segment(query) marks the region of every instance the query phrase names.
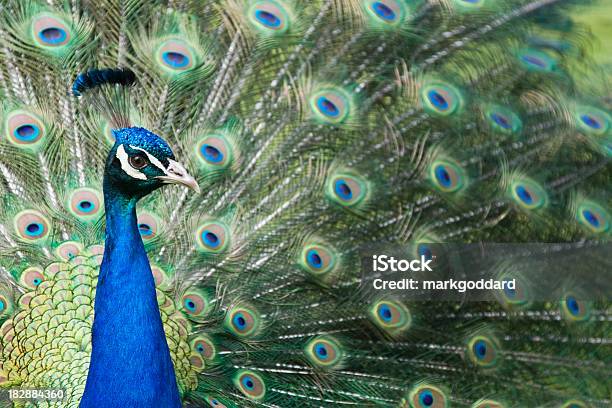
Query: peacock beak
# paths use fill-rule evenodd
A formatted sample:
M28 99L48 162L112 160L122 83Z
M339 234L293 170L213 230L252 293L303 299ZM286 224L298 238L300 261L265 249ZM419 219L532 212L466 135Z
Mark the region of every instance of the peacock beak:
M199 194L201 191L197 182L194 177L190 175L184 167L179 163L173 160L169 159L169 166L164 170L165 174L164 176L155 177L161 180L166 184L178 184L183 185L193 190Z

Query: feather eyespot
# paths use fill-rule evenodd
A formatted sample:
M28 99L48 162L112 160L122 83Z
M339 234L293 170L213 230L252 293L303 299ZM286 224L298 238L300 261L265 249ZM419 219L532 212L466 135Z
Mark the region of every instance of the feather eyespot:
M286 32L290 26L290 19L289 14L286 8L282 6L279 2L271 0L257 1L250 9L249 13L249 17L252 24L263 32L266 32L270 34L276 34Z
M335 267L336 261L336 255L333 249L322 245L311 244L313 245L306 245L301 252L300 266L308 272L318 275L319 274L324 274L330 271Z
M338 342L334 338L327 336L319 336L308 342L305 348L305 352L306 356L310 362L317 366L325 368L330 368L338 365L342 358L343 354L342 350Z
M50 223L42 214L34 210L25 210L15 216L15 231L22 239L32 241L38 241L47 238L50 232Z
M421 256L425 258L425 260L430 260L434 258L434 252L431 247L430 244L426 243L418 243L416 247L416 252L418 257L422 257Z
M182 297L182 307L185 312L191 317L200 317L204 315L207 311L207 306L208 302L203 292L197 291L187 291Z
M370 309L370 320L380 328L392 332L398 332L406 330L410 327L412 319L409 310L402 303L392 300L382 300L373 304Z
M195 353L192 353L189 358L190 363L192 368L197 372L199 372L203 371L205 367L205 363L203 358L199 354Z
M403 22L410 11L404 2L396 0L369 0L363 3L366 11L369 16L371 21L379 26L386 27L394 27Z
M139 213L137 219L137 223L140 235L143 240L146 241L150 240L156 237L158 232L158 226L159 224L156 217L151 214L147 213Z
M71 36L70 30L65 22L58 18L49 14L42 14L32 19L32 33L36 44L45 48L57 48L65 46L70 42Z
M350 201L353 197L353 189L349 185L350 181L348 181L340 178L334 181L334 190L337 196L344 201Z
M207 162L217 164L223 161L224 157L223 153L216 147L209 144L206 144L201 147L202 155Z
M523 179L521 180L516 180L510 184L511 198L520 206L529 210L540 208L546 205L548 199L545 190L540 185L533 181L528 179Z
M372 4L372 9L378 16L384 20L388 21L392 21L396 19L397 13L389 6L384 3L379 1Z
M371 8L377 16L386 22L393 22L398 19L399 11L399 4L395 1L376 1L371 4Z
M46 131L45 127L40 119L32 113L22 110L18 110L8 114L6 121L7 136L9 141L16 146L25 147L34 147L42 140L45 135Z
M496 112L492 112L490 116L491 120L502 129L507 130L511 128L510 122L507 117L506 117L502 114Z
M561 311L566 320L574 322L579 321L587 321L590 317L590 305L586 301L579 299L576 295L572 293L567 293L563 298L561 302Z
M587 228L590 231L594 233L606 233L610 228L610 215L603 207L593 202L585 200L579 204L576 213L576 218L580 224Z
M161 268L159 266L151 265L151 269L154 280L156 287L159 287L164 286L167 280L167 275L165 271Z
M23 271L20 278L20 284L29 289L35 290L45 279L42 269L37 267L30 267Z
M498 106L491 106L485 110L485 115L486 119L494 131L504 134L518 134L522 128L522 122L518 115L508 109Z
M167 71L174 73L187 71L193 69L197 63L197 55L192 46L186 42L180 39L168 39L159 46L156 54L157 56L157 60L161 67Z
M56 249L56 253L61 259L65 261L69 261L81 253L83 247L81 243L74 241L67 241L60 244Z
M56 27L50 27L44 29L40 31L38 35L39 39L48 45L55 45L64 43L67 37L66 31L60 28Z
M443 192L447 192L449 193L456 192L464 188L466 183L466 177L465 172L459 164L449 159L434 161L430 167L430 177L432 182L436 188Z
M415 258L419 258L424 257L425 260L434 260L440 255L442 255L442 246L439 242L437 238L429 235L424 234L417 237L415 241L409 244L409 250Z
M557 61L544 52L538 50L532 49L526 49L519 51L518 56L520 62L527 70L539 72L552 72L556 70Z
M416 408L445 408L448 406L447 397L441 389L435 386L428 384L419 384L412 389L409 394L409 399L411 407Z
M79 210L85 213L87 213L91 211L94 206L91 201L85 200L84 201L80 201L76 206Z
M4 295L0 294L0 316L2 316L10 312L12 308L12 305L8 298Z
M210 396L208 396L207 395L206 400L211 407L216 408L227 408L227 406L218 398Z
M95 190L87 188L81 188L72 192L69 199L69 210L78 218L86 220L91 220L100 216L102 208L102 202L101 195Z
M266 389L263 379L252 371L248 370L240 370L234 378L234 383L236 387L240 390L242 394L251 399L258 400L262 399L265 395Z
M189 63L189 59L186 55L179 52L169 51L163 53L162 56L163 61L168 65L173 67L179 69L186 67Z
M339 124L345 122L350 113L351 107L350 97L347 92L339 88L326 88L315 92L310 98L310 107L316 119L327 124Z
M337 104L333 103L330 99L324 96L319 96L316 101L316 104L319 111L320 112L327 116L333 117L337 117L340 113L340 109L338 108Z
M331 177L327 187L327 196L333 201L345 207L353 207L363 202L367 198L368 192L368 183L358 175L354 174L336 174Z
M602 136L609 132L611 122L610 115L604 111L596 108L585 106L581 106L576 109L574 113L576 126L581 132L595 136Z
M219 222L208 222L198 228L196 235L196 239L200 252L218 253L226 249L229 244L229 232L227 227L223 224Z
M141 236L148 238L152 236L154 234L152 229L150 225L148 224L143 223L139 223L138 226Z
M197 151L197 156L201 164L206 168L212 170L227 168L232 162L233 156L233 151L232 147L225 137L219 134L206 135L198 144Z
M216 348L214 344L210 338L206 336L198 336L191 341L191 345L193 352L197 353L207 360L213 360L216 355Z
M467 349L467 354L470 360L475 364L482 367L492 367L497 364L499 353L498 347L495 341L485 336L479 336L472 337L468 342Z
M497 295L500 302L506 309L521 308L529 304L530 299L529 296L529 292L527 284L521 276L503 275L498 280L507 284L503 289L500 289ZM514 282L514 288L510 287L507 283Z
M581 122L589 128L592 129L598 130L603 128L602 122L598 120L593 116L589 114L581 114L580 117Z
M421 92L421 101L424 108L429 113L440 116L450 116L460 111L464 103L461 94L458 89L451 85L440 83L431 83L424 87Z
M269 28L276 29L282 24L281 19L275 15L267 11L263 10L256 10L254 14L255 14L255 19L265 26Z
M249 337L255 334L259 328L260 324L260 318L257 312L253 309L245 307L234 307L226 314L225 323L226 327L230 332L239 337Z

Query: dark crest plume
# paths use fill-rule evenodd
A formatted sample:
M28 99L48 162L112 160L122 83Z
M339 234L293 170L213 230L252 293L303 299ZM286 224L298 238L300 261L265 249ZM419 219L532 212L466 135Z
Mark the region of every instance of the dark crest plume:
M72 86L72 94L77 97L85 97L87 103L90 103L108 119L113 129L127 128L131 126L129 115L130 106L129 97L129 90L136 83L137 79L136 74L128 68L104 68L102 69L92 69L78 75Z

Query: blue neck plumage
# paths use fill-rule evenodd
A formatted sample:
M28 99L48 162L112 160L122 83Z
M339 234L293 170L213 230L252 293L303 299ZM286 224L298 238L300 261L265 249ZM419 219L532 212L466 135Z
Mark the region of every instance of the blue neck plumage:
M95 318L93 328L91 361L85 390L81 403L81 408L140 407L138 408L163 407L173 408L181 406L174 370L166 340L156 298L155 286L147 256L137 227L136 208L137 199L120 193L105 179L104 192L106 215L106 234L105 249L99 277L95 301Z

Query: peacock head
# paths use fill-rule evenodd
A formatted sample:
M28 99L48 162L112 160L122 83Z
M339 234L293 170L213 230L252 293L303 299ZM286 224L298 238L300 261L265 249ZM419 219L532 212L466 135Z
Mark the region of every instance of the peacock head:
M137 126L113 130L116 142L110 152L106 163L104 179L105 188L110 188L126 197L139 199L166 184L179 184L190 188L197 192L201 191L197 182L176 159L168 144L162 138L146 129Z

